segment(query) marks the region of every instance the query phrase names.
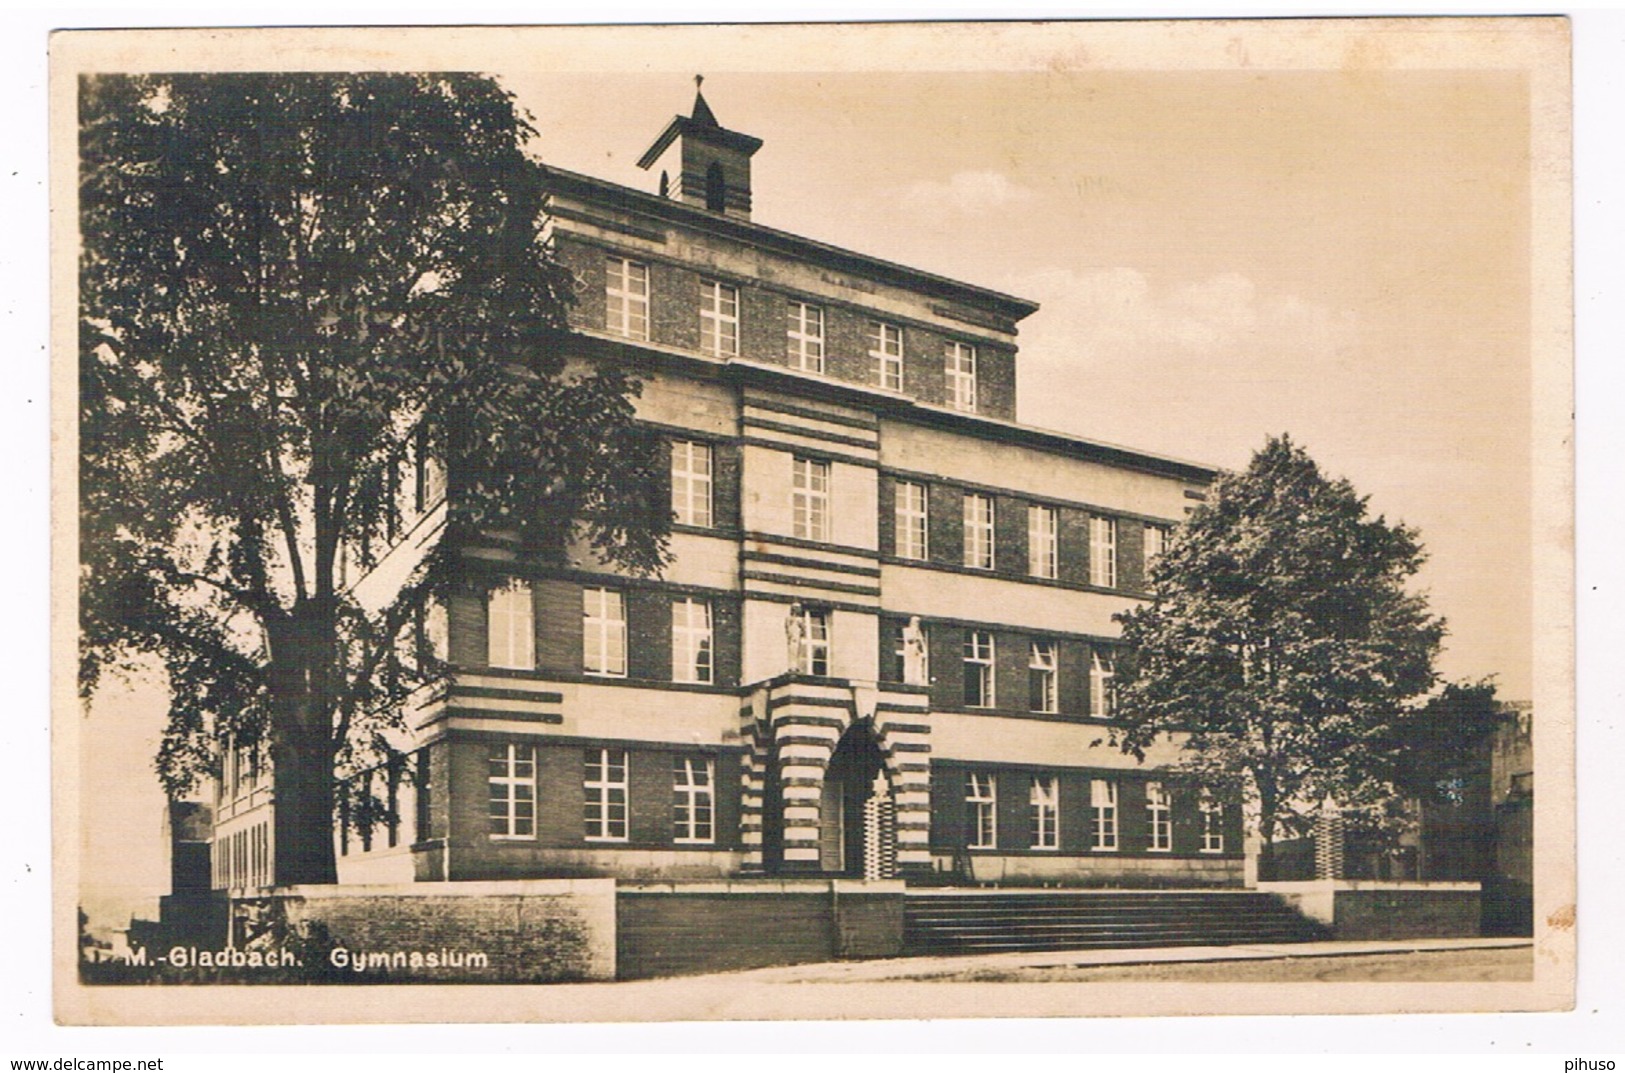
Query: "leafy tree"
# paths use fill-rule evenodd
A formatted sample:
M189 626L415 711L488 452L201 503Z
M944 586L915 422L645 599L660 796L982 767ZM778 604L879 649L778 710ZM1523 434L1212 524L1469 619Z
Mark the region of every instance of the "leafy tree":
M1238 778L1246 784L1267 852L1281 829L1300 829L1328 794L1346 806L1380 808L1389 797L1396 728L1408 718L1408 706L1435 684L1433 665L1445 624L1429 613L1425 598L1405 588L1425 557L1415 529L1368 516L1367 503L1346 480L1326 479L1306 452L1284 436L1268 440L1245 471L1220 476L1150 570L1151 601L1119 616L1125 649L1117 667L1119 717L1113 740L1137 756L1164 733L1183 741L1183 763L1206 779Z
M1379 743L1379 757L1384 777L1406 796L1421 800L1439 799L1445 783L1478 775L1486 776L1482 748L1497 726L1508 718L1496 695L1494 680L1487 679L1474 682L1452 682L1395 721L1388 734Z
M461 74L91 76L81 83L80 427L82 693L89 699L103 673L160 663L173 700L157 769L168 791L179 795L217 765L220 738L267 743L277 782L277 881L334 882L331 836L335 768L379 745L409 691L443 673L423 643L403 642L428 599L452 583L463 536L497 530L515 532L536 555L557 555L577 537L633 572L656 571L666 558L666 505L658 500L657 444L632 419L637 384L615 369L568 369L562 344L572 280L545 243L543 169L524 150L533 132L506 92L485 77ZM363 607L345 585L345 555L364 569L400 528L402 466L426 458L445 460L451 483L444 539L393 591Z

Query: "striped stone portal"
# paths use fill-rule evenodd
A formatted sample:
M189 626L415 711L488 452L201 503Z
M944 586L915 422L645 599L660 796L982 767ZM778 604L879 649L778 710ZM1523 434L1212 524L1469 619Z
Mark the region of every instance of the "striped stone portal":
M820 871L819 834L826 769L840 740L856 719L868 719L881 754L895 818L897 868L904 871L930 870L929 833L929 701L924 692L895 692L869 682L849 684L786 675L764 684L752 693L741 710L743 739L749 748L742 770L741 837L744 849L743 870L763 871L762 820L769 756L776 751L778 790L782 800L782 854L784 871Z

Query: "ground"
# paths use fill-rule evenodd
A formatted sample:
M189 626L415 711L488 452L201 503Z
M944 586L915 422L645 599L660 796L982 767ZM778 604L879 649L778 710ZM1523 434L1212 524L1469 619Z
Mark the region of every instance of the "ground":
M900 971L893 979L935 983L1019 982L1024 983L1071 982L1280 983L1311 982L1490 982L1531 980L1533 969L1532 951L1528 947L1507 949L1466 949L1320 957L1273 958L1259 960L1115 965L976 967L959 972L912 975Z

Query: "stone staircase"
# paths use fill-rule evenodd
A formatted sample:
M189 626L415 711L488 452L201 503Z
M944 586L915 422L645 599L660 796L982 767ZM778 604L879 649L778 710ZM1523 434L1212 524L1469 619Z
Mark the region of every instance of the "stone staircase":
M904 901L904 955L1023 951L1308 942L1330 938L1326 928L1302 916L1270 894L1248 891L1029 891L944 890L909 892Z

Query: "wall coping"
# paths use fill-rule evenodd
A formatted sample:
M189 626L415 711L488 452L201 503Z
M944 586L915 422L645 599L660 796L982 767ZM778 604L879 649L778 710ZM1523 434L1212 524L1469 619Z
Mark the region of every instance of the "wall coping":
M616 884L614 878L592 878L588 879L530 879L372 884L297 885L267 889L263 897L295 897L309 900L372 897L449 897L532 896L613 896Z
M1327 879L1301 881L1264 881L1257 884L1258 891L1283 894L1372 891L1436 891L1481 892L1481 883L1476 881L1391 881Z
M736 879L705 881L644 881L620 882L615 893L622 895L718 894L742 895L773 894L822 894L826 893L859 895L900 894L905 893L905 882L900 879L881 880L835 879Z

